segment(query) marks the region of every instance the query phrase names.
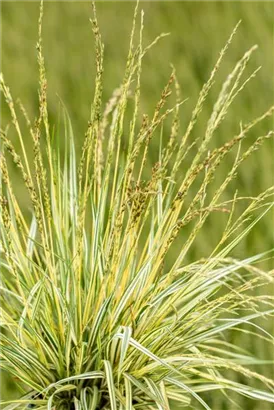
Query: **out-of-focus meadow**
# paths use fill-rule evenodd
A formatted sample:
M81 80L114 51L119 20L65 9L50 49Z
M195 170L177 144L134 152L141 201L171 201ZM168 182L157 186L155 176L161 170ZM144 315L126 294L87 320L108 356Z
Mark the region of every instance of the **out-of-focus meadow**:
M181 109L181 132L183 133L188 122L199 92L203 84L208 78L222 48L238 21L243 20L227 53L199 121L195 128L193 138L203 137L204 127L210 115L222 83L235 64L250 47L257 43L258 49L253 55L248 69L250 73L258 67L263 66L235 101L222 125L216 133L214 141L217 146L233 137L240 129L241 122L246 123L266 111L273 102L273 30L274 2L190 2L148 1L140 3L145 13L144 43L149 44L160 32L170 32L169 36L162 39L146 56L143 63L141 89L141 111L151 115L171 72L170 62L175 66L183 97L188 99ZM82 143L89 116L94 86L95 61L92 32L90 23L91 7L89 2L45 2L43 34L48 83L49 112L52 125L58 122L59 96L66 106L71 117L78 150ZM38 69L36 59L36 48L39 7L39 2L16 2L2 1L1 6L2 40L1 61L4 76L14 98L20 98L32 119L37 116L38 98ZM129 41L134 6L134 2L105 2L97 1L97 14L105 47L104 100L108 101L114 89L122 82ZM242 196L254 196L274 183L273 143L269 140L256 154L251 156L241 167L238 176L227 192L227 198L232 198L237 188ZM273 248L273 214L269 213L234 253L235 256L248 256ZM188 257L190 259L207 255L218 240L222 226L222 219L210 219ZM220 395L206 398L214 410L233 410L237 408L270 410L272 405L257 403L243 397L229 395L238 404L232 403ZM247 346L262 359L273 357L273 352L267 351L263 342L254 346L249 335L231 332L231 337L237 339L237 344ZM9 398L18 393L9 378L1 377L1 398ZM248 139L263 135L271 128L272 120L267 120L251 132ZM155 138L150 151L151 164L157 159L159 142ZM6 105L1 103L1 122L5 126L10 119ZM226 170L221 167L216 178L221 178L233 163L234 152L225 163ZM25 192L18 181L18 193L22 189L22 205L28 212L28 203L24 196ZM274 367L262 365L261 372L271 377ZM32 149L30 136L26 134L24 138L30 140L29 151ZM168 138L168 130L164 130L164 138ZM62 148L61 136L59 143ZM184 240L182 233L180 240Z

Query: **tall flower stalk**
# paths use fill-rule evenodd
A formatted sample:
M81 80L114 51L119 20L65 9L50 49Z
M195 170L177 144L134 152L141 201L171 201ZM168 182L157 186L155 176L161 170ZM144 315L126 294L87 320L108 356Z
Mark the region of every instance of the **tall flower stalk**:
M226 52L237 30L237 25L221 52L208 80L203 86L186 129L182 134L180 124L182 100L174 68L150 118L143 113L140 127L142 59L161 36L147 46L143 45L143 14L136 5L123 83L106 104L102 101L104 52L94 5L91 23L95 39L96 71L94 98L81 153L78 158L74 145L75 137L68 113L62 104L61 109L63 126L55 132L48 115L47 100L47 83L42 44L43 1L40 11L37 51L40 77L38 118L31 122L23 106L14 102L9 89L1 75L1 91L11 113L11 124L1 129L2 152L1 157L1 367L16 379L25 394L19 399L6 402L6 409L72 409L95 410L172 409L175 402L181 407L198 406L210 409L204 398L204 392L222 391L229 401L229 390L257 400L274 402L273 381L249 368L262 361L247 352L245 347L231 344L226 337L231 329L241 329L271 344L274 338L255 320L273 316L273 297L266 291L273 282L273 273L260 268L259 261L272 256L270 251L240 260L233 258L233 250L273 206L273 186L256 197L242 198L237 191L231 200L223 199L228 185L236 178L239 166L273 135L273 130L259 136L243 149L242 142L256 126L273 114L273 107L247 124L240 124L238 134L231 137L224 145L212 147L215 132L223 121L233 101L255 75L256 71L243 80L243 73L256 47L247 51L224 82L202 135L193 140L193 132ZM222 235L212 253L202 259L189 262L189 250L210 216L214 225L219 212L225 222ZM9 172L11 166L16 166L28 194L32 212L32 218L24 211ZM234 162L217 186L215 179L220 164L225 163L231 151L235 152ZM159 139L158 161L150 168L149 160L151 138ZM23 114L32 142L32 155L26 143L19 114ZM176 103L171 109L167 101L175 89ZM61 154L56 140L65 139L65 153ZM241 384L228 376L232 373L241 375ZM12 140L16 134L21 148L15 149ZM265 293L253 291L257 288L266 289ZM171 123L168 138L164 133Z

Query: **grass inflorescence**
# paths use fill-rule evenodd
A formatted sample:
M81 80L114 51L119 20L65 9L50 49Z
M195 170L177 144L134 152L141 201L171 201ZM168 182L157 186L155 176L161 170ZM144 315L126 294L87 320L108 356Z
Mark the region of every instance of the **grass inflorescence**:
M272 130L246 145L241 143L257 125L273 115L273 107L246 124L240 124L238 134L231 137L224 145L211 148L215 132L223 121L233 101L258 71L243 79L246 66L256 47L252 47L237 64L224 83L202 136L194 139L193 132L226 52L239 26L232 32L200 94L185 132L180 131L180 109L184 102L174 67L151 118L143 113L140 127L142 59L161 36L147 46L143 46L144 14L140 12L140 28L137 33L138 3L135 9L129 49L123 82L106 104L102 102L104 58L104 49L93 3L93 18L91 22L95 40L96 70L94 98L81 153L78 159L74 145L75 137L68 113L61 102L63 128L54 129L50 122L47 105L47 84L42 41L43 1L41 7L37 48L40 80L38 117L32 123L20 101L14 102L9 89L1 75L1 90L10 110L11 124L1 130L1 270L1 367L17 380L24 395L19 399L4 403L10 408L108 410L171 409L173 405L210 408L202 393L220 390L229 399L229 390L257 400L274 402L274 382L249 367L262 362L247 352L244 346L236 346L225 337L230 329L244 329L271 344L274 338L255 320L274 315L273 296L260 292L254 294L254 289L266 289L273 281L273 273L261 269L257 262L272 255L270 251L238 261L231 252L273 206L273 186L255 197L241 197L238 192L229 200L224 198L227 186L236 178L238 166L272 136ZM190 263L187 259L189 251L210 216L213 222L219 213L225 221L222 235L210 255ZM32 212L31 220L23 211L9 172L11 166L17 167L29 196ZM221 182L216 184L215 178L220 166L233 151L235 160ZM149 171L149 151L152 138L159 138L158 159ZM33 141L33 154L25 144L21 123L22 115ZM18 135L21 150L16 150L9 137L9 133ZM58 138L65 139L65 152L61 154L58 145ZM165 145L163 134L170 123L170 137ZM225 375L232 373L241 375L241 383ZM173 107L167 104L173 92L177 101ZM174 244L180 238L179 251L174 251Z

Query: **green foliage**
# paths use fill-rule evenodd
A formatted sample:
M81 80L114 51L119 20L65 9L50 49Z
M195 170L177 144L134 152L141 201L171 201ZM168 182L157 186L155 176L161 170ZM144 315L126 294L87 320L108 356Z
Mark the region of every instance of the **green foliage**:
M170 409L175 402L181 407L200 406L210 410L205 393L221 391L229 403L229 391L257 400L274 403L273 381L250 367L268 363L249 353L247 349L228 340L229 330L243 331L272 345L273 338L256 319L273 316L273 298L269 291L269 284L273 284L273 271L268 272L260 267L259 262L272 256L270 251L239 260L234 258L232 252L271 208L274 187L270 187L257 195L241 196L237 192L228 199L225 195L228 185L237 178L239 166L272 137L273 131L269 130L250 141L246 138L273 115L273 106L254 119L240 125L236 133L223 144L216 145L213 141L235 99L256 74L257 69L244 79L245 70L256 47L251 47L237 63L220 88L218 97L200 135L192 138L198 121L207 103L212 86L238 26L232 32L199 96L183 135L180 130L181 107L184 103L174 67L151 116L141 114L141 79L143 59L161 36L148 46L143 45L143 15L136 6L123 82L107 103L103 103L104 48L98 26L94 4L91 22L95 40L96 70L93 103L79 159L74 144L76 139L69 115L60 100L60 121L55 129L51 123L48 110L46 74L42 49L42 28L43 6L41 2L37 50L40 80L38 118L32 123L22 104L16 105L2 75L1 90L10 111L11 123L1 130L2 149L1 164L1 251L2 255L1 312L1 366L6 372L15 377L25 394L21 399L6 401L7 408L26 408L29 404L38 409ZM222 222L222 233L207 256L190 262L189 253L209 219L215 223ZM19 170L32 210L31 218L23 211L10 170L13 165ZM149 167L149 152L153 139L157 139L157 160ZM27 148L22 127L27 127L33 148L33 154ZM19 148L15 147L8 135L12 132L17 134ZM169 100L174 89L176 104L170 106ZM228 166L227 158L234 153L232 165ZM65 141L65 149L61 150L60 139ZM227 171L219 176L222 165ZM256 294L253 289L267 289Z

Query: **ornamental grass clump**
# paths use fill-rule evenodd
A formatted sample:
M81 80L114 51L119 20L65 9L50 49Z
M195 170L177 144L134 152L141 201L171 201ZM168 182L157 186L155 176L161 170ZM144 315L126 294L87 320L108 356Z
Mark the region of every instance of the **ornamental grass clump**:
M136 5L126 67L123 82L106 104L102 102L104 50L98 26L94 3L92 25L95 40L96 70L94 98L81 152L78 158L74 145L73 128L65 108L61 107L63 127L55 129L49 119L47 105L47 85L41 38L43 7L41 2L37 50L40 75L39 112L34 122L30 120L22 104L15 102L1 75L1 91L11 113L11 123L1 129L2 152L1 159L1 367L15 378L22 391L22 398L4 402L6 409L71 409L94 410L173 409L173 406L210 409L204 393L219 390L230 400L228 392L232 391L256 400L274 402L274 382L249 367L262 361L246 352L246 346L235 345L225 336L233 329L243 330L272 344L274 339L255 319L273 316L273 296L265 294L273 283L273 271L264 271L257 262L272 255L270 251L240 260L233 258L232 251L271 208L274 188L270 187L256 197L242 197L236 192L230 200L224 197L228 184L236 178L238 166L272 136L272 130L247 144L250 131L273 114L273 107L246 124L240 124L238 133L220 147L214 137L235 98L255 75L257 70L246 79L242 76L255 47L247 51L224 82L202 135L193 137L195 125L205 104L221 63L236 31L237 26L220 54L207 82L203 86L186 129L180 130L180 108L182 104L176 73L173 69L152 116L142 115L140 100L142 59L161 36L147 46L143 46L143 14ZM202 259L189 261L189 250L210 216L213 222L219 213L225 221L222 234L213 252ZM24 210L10 175L10 166L18 168L31 205L32 217ZM231 153L235 153L233 165L216 185L216 175ZM158 138L158 161L149 170L150 141ZM24 128L27 124L33 146L26 146ZM174 89L176 104L171 108L166 104ZM20 145L18 150L12 141L16 135ZM65 151L60 151L60 140L65 140ZM135 28L140 17L140 29ZM170 125L168 138L164 134Z

